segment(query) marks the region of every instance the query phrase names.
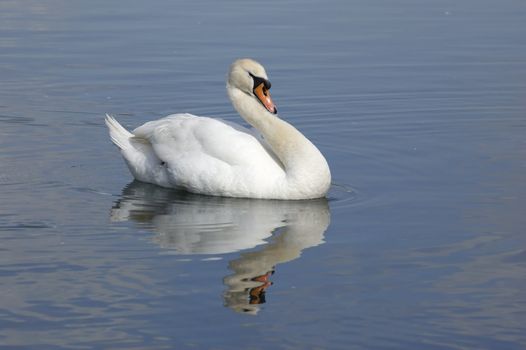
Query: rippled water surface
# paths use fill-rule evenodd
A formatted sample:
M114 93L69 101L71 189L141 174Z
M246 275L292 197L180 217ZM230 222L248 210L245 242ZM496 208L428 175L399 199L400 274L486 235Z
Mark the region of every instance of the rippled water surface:
M241 1L4 1L0 2L0 343L1 349L520 349L526 347L526 7L525 1L271 1L252 3ZM271 79L273 96L282 116L303 131L324 152L332 168L333 185L327 199L297 202L210 198L133 182L117 150L111 145L102 118L108 111L129 128L176 111L239 120L226 96L224 79L229 65L236 57L255 57L265 65Z

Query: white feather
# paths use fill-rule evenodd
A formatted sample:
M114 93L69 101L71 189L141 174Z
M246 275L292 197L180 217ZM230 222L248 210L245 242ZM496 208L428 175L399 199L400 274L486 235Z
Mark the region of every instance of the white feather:
M241 116L258 130L251 130L237 124L217 119L186 114L174 114L158 120L145 123L130 133L108 114L106 120L112 142L118 146L132 173L136 179L166 187L181 187L191 192L213 195L256 198L295 199L317 198L325 195L330 184L330 172L326 161L317 148L297 130L274 114L268 112L251 93L254 83L248 73L266 78L266 74L262 66L251 60L239 60L232 65L227 86L230 98Z

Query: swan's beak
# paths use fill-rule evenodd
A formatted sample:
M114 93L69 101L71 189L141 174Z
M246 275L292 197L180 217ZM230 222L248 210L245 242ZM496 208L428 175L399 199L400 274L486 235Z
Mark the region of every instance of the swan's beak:
M254 93L259 100L263 105L270 113L275 114L277 113L277 109L271 98L269 91L269 90L265 85L265 83L262 83L253 89Z

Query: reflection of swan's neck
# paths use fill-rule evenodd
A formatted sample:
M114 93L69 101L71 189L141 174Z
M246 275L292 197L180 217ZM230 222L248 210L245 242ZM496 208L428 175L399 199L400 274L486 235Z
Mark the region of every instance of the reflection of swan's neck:
M225 277L223 281L228 288L224 293L225 305L237 311L252 313L257 313L258 308L256 304L264 303L266 289L272 285L270 277L275 270L276 265L296 259L301 255L303 250L323 243L323 235L330 222L330 214L326 201L309 201L310 205L299 206L294 210L284 210L287 224L278 232L274 230L274 236L267 245L257 250L243 253L236 259L229 262L229 268L234 273Z
M311 193L313 198L323 196L326 192L330 184L330 171L327 162L321 153L304 135L291 125L277 116L266 111L256 99L238 89L228 85L227 90L230 98L235 108L242 117L262 134L265 140L270 146L285 168L287 176L288 185L294 187L299 191L306 193Z

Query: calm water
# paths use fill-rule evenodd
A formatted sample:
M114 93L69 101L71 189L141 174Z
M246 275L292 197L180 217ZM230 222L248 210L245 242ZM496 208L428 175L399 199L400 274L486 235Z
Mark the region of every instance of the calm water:
M522 1L301 1L269 1L250 4L244 1L143 2L137 1L0 1L0 345L1 349L515 349L526 348L526 2ZM230 62L246 55L264 63L273 84L273 96L282 117L293 123L320 147L331 165L334 183L327 200L293 202L208 198L134 182L103 126L103 113L113 113L128 128L173 112L188 112L239 121L226 97L224 78Z

